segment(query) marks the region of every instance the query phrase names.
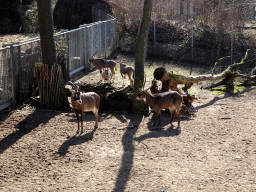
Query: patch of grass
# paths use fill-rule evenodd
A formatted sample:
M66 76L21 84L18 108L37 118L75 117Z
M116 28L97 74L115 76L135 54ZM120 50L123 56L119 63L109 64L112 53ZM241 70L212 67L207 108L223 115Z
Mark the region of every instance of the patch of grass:
M214 88L213 87L211 91L213 95L218 95L216 96L221 95L225 95L226 93L226 87L224 86L219 86L221 87ZM239 86L240 82L239 81L235 81L234 84L235 85L234 89L234 93L237 93L242 91L247 88L244 86Z
M224 86L219 86L221 87L214 88L213 87L211 91L213 95L217 95L217 96L221 95L225 95L226 93L226 87Z
M234 91L234 93L237 93L242 91L247 88L243 86L235 86Z

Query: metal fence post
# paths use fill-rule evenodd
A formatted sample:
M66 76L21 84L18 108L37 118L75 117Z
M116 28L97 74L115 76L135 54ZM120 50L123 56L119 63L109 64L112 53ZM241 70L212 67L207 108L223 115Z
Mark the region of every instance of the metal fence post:
M104 41L105 45L104 43L105 47L103 48L105 49L104 53L105 51L105 57L106 59L107 49L107 33L106 22L104 22L104 31L105 29L104 33L105 33L104 37Z
M11 44L10 47L10 68L11 78L12 92L11 90L12 94L12 104L14 108L16 105L16 96L15 92L16 88L16 81L14 73L14 55L13 44Z
M84 27L80 27L79 33L80 45L79 52L80 50L80 66L83 65L85 65L84 54L84 43L85 45L84 38L84 29L83 31ZM85 68L84 69L85 71Z
M88 47L87 42L87 27L86 26L88 25L84 25L83 31L84 43L84 51L83 49L84 53L84 61L85 71L88 71L88 54L87 53L88 49L87 45Z
M192 57L192 61L193 63L194 55L194 51L193 46L194 48L194 44L193 40L194 42L194 37L193 32L194 34L194 30L193 19L192 21L192 33L191 46ZM192 64L191 62L190 74L191 76L192 70Z
M98 31L97 29L99 36L98 34L99 44L100 56L102 54L101 41L102 36L101 33L101 23L98 23L97 25Z
M153 52L154 50L154 55L155 55L156 41L156 32L155 19L154 22L154 48Z
M66 58L67 56L66 61L67 59L66 63L67 62L66 66L67 68L66 67L67 75L68 79L70 75L69 76L70 71L70 67L69 54L70 56L69 51L69 32L67 32L66 34L65 32L65 36L66 50Z
M231 66L233 63L233 25L232 23L231 30Z
M17 74L16 78L17 76L17 86L16 93L18 97L19 98L15 98L19 101L22 102L21 93L20 93L22 81L22 73L21 58L21 47L18 42L17 49L18 53L17 55L17 59L18 63L17 63L18 65Z

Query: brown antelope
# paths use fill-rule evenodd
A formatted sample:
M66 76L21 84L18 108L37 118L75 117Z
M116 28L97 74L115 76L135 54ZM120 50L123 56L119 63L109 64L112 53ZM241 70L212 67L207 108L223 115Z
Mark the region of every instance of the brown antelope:
M71 93L72 91L71 98L71 104L73 108L77 118L78 127L77 134L79 133L80 128L79 123L81 123L81 133L83 133L83 120L84 112L92 111L94 113L95 117L95 127L98 127L98 113L101 99L99 95L97 93L93 92L88 92L86 93L81 91L81 85L79 81L77 81L74 85L73 83L69 81L68 84L72 85L72 88ZM79 114L81 115L81 119L79 118Z
M125 65L127 64L121 63L120 64L120 72L123 79L123 87L124 85L124 75L127 74L129 78L130 82L130 85L133 85L132 75L134 75L134 68L130 66Z
M152 81L152 84L150 88L149 88L152 94L159 93L161 93L160 89L159 91L158 88L157 82L154 78Z
M183 99L184 104L188 105L192 105L192 104L194 100L195 98L196 100L196 96L194 95L186 94L188 95L180 95L184 98Z
M162 109L166 109L168 108L171 113L171 118L170 123L172 123L175 111L177 113L178 117L178 126L180 126L180 111L182 108L182 104L183 100L181 95L178 92L174 91L167 92L161 93L152 94L146 91L149 89L145 90L140 90L140 91L137 96L139 100L144 100L145 104L147 105L155 111L156 115L155 121L154 121L153 125L155 125L158 118L159 122L159 126L161 122L160 116L161 118L161 111Z
M110 81L112 78L112 73L110 69L108 68L103 68L101 75L103 80L106 81Z
M88 61L92 62L97 69L101 71L99 72L102 73L103 68L110 68L113 77L115 76L115 72L114 68L116 67L116 62L113 60L106 60L102 58L95 58L94 56L97 52L96 53L88 59L90 60Z

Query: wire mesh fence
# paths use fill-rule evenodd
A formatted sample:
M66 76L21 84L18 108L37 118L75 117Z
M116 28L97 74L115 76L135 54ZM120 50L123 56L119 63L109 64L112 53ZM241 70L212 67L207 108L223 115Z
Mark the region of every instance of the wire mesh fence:
M0 110L1 110L11 105L12 93L12 76L10 57L10 49L8 48L3 48L1 49L0 50L0 90Z
M88 70L90 69L89 57L96 53L97 56L101 56L108 57L115 44L116 23L116 19L102 11L96 8L93 8L93 15L95 23L82 25L78 28L70 31L64 30L54 35L56 47L57 61L61 66L64 78L67 80L70 76L83 69ZM5 47L0 50L0 110L2 110L13 105L19 104L25 101L35 92L37 85L35 73L35 64L42 61L42 53L41 49L40 38L38 37L28 40L4 45Z

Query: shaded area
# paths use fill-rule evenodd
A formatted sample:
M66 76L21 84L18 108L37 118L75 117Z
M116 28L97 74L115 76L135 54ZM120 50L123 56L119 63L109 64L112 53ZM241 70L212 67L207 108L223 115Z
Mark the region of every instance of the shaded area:
M212 100L205 104L195 107L196 110L198 110L212 105L218 101L224 99L228 98L229 97L235 97L247 92L251 91L253 88L248 88L238 93L234 94L227 94L223 97L221 97L215 96Z
M58 30L63 29L69 29L69 30L77 28L81 25L84 24L92 23L92 6L95 6L106 12L111 12L111 9L108 3L102 0L82 0L84 1L78 0L71 0L73 1L67 0L58 0L55 6L53 13L54 25Z
M57 112L55 111L47 110L36 109L34 112L29 115L23 120L19 122L16 126L17 130L1 140L0 141L0 154L1 154L6 150L20 139L27 134L28 134L36 128L42 123L45 124L56 115L57 115Z
M12 115L10 113L10 109L6 109L1 111L0 112L0 124L8 118L10 117L8 116Z
M21 25L21 22L19 13L18 8L20 4L20 1L18 0L7 0L9 1L4 0L0 0L0 33L6 34L4 33L18 33L20 29Z
M160 116L161 122L159 126L159 122L157 118L156 124L154 127L153 123L156 117L156 114L152 111L150 111L154 113L153 114L151 118L147 124L147 126L149 130L149 131L154 130L162 130L163 127L169 124L170 124L171 116L171 112L170 114L169 109L164 109L166 110L161 110L161 114ZM175 126L178 126L178 121L177 123L178 119L177 115L175 112L173 122L171 124L173 128L173 124L175 124ZM184 120L181 115L181 127L182 125L182 121ZM191 120L188 118L186 118L186 120Z
M179 128L173 129L174 126L172 125L166 130L153 130L150 132L146 134L139 137L134 137L137 131L139 126L142 121L143 117L144 116L141 115L137 116L136 121L132 117L128 126L134 126L133 128L129 129L127 129L122 138L123 152L122 160L118 175L116 181L115 187L113 191L117 192L124 191L125 191L128 180L129 181L134 159L134 153L135 149L133 141L141 142L149 138L170 137L176 136L180 134L181 133L181 129Z
M94 128L91 132L87 133L84 135L75 135L63 143L59 148L57 153L61 156L64 157L68 152L68 150L70 146L82 144L89 141L93 139L93 136L97 128Z
M142 115L138 115L138 116L134 122L132 118L129 124L129 126L130 126L134 124L139 125L131 129L127 129L122 138L123 152L122 160L118 175L116 180L115 187L113 191L118 192L125 191L125 188L130 177L131 170L133 166L134 150L135 148L133 144L133 140L135 133L136 133L141 122L143 117Z
M181 132L181 130L178 126L175 130L173 125L171 125L168 129L164 130L160 130L159 128L159 130L155 129L148 133L139 137L134 138L134 140L139 142L139 143L147 139L152 138L167 137L171 137L178 136Z

